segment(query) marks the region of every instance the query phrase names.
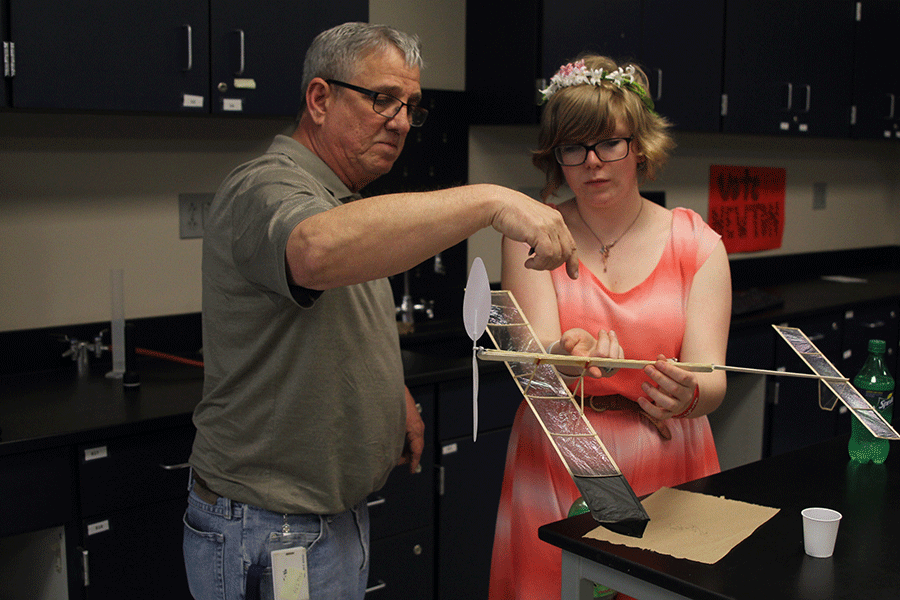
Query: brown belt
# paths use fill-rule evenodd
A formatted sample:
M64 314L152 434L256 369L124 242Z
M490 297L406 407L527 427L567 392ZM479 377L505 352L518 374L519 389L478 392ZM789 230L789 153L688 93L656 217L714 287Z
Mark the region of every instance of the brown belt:
M638 403L627 398L619 394L596 396L585 396L585 404L590 406L596 412L600 413L610 410L624 410L636 413L655 427L663 439L670 440L671 436L668 426L665 420L658 420L652 417L643 410Z
M192 472L193 484L193 489L197 496L206 503L212 505L216 504L220 496L211 491L205 481L194 471Z

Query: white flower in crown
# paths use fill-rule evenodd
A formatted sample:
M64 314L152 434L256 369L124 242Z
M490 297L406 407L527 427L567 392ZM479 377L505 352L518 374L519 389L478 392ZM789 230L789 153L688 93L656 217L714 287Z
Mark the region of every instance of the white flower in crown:
M540 91L545 102L554 94L561 89L572 86L586 84L600 86L603 82L609 81L620 87L632 88L635 84L635 67L630 65L625 68L620 67L611 72L606 72L602 69L588 69L582 59L574 63L564 64L551 79L548 87Z
M605 79L614 81L617 86L622 87L625 82L630 83L634 83L635 81L634 74L635 70L634 66L630 65L624 69L620 67L608 75Z

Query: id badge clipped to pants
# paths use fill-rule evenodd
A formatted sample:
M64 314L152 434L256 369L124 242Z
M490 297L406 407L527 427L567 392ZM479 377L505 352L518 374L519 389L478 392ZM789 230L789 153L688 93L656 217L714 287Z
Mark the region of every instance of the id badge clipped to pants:
M271 564L271 583L264 581L263 585L271 588L273 600L310 600L307 564L307 550L303 543L309 536L300 532L291 532L286 517L282 532L272 534L267 541L267 550L270 554Z

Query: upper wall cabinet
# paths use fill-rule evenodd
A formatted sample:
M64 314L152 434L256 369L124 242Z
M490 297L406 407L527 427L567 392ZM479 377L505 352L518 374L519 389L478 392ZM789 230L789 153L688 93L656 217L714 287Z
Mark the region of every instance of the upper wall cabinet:
M639 50L640 24L640 0L613 0L605 2L590 2L579 0L554 5L551 10L540 0L500 0L494 3L490 11L478 10L470 3L467 10L466 90L471 94L472 122L497 124L535 123L538 119L538 90L544 86L559 67L585 52L599 53L619 57L635 58Z
M313 0L271 0L261 3L243 3L232 0L145 0L137 3L112 0L83 0L78 3L58 0L9 0L9 39L4 39L5 55L12 57L6 65L6 104L15 108L116 111L217 113L294 116L300 106L302 65L306 49L316 33L343 21L368 21L368 1L360 0L324 3Z
M10 0L9 40L4 43L11 60L7 75L13 107L86 110L201 111L208 107L209 89L208 0L147 0L140 2L121 2L113 0L84 0L77 2L54 0Z
M553 5L540 1L503 0L491 13L469 9L467 13L467 89L470 93L474 123L492 124L533 123L538 120L538 92L561 65L585 53L595 53L637 62L644 68L650 80L650 91L660 113L671 119L678 128L705 131L719 131L724 0L700 0L686 4L660 0L610 0L602 2L579 0Z
M650 81L650 92L659 113L671 120L677 129L702 132L718 132L720 127L725 0L694 0L690 2L673 2L669 0L644 0L641 59Z
M850 135L853 38L855 23L855 3L847 0L728 0L726 14L723 113L723 131L755 134L845 137Z
M860 138L889 139L900 140L900 68L897 64L898 56L895 36L900 25L900 0L866 0L858 3L853 90L855 112L854 117L853 136Z
M346 21L368 21L368 0L342 0L338 2L323 2L315 0L271 0L249 3L244 0L210 0L212 113L241 113L257 115L296 115L300 107L304 92L301 87L303 65L306 49L319 32Z

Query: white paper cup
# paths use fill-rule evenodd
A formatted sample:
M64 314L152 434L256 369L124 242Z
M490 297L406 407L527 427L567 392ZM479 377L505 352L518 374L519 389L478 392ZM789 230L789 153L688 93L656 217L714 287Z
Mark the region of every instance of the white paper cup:
M805 551L809 556L817 558L826 558L832 556L839 526L842 516L839 512L825 508L814 507L804 509L801 513L803 521L804 545Z

